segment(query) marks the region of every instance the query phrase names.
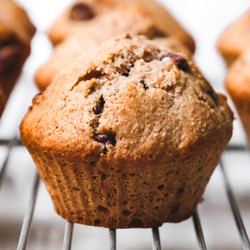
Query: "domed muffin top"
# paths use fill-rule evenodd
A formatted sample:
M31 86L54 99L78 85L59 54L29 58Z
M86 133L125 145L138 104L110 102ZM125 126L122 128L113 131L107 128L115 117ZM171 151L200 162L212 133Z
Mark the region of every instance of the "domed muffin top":
M183 54L173 54L166 47L157 45L157 41L150 41L141 36L133 36L125 34L104 43L78 59L57 77L45 92L34 97L32 106L26 115L21 125L21 135L25 145L34 148L38 147L43 152L52 152L74 162L80 161L93 162L111 161L118 164L124 160L129 164L139 161L165 163L180 155L185 155L196 147L204 147L208 143L214 143L214 146L226 144L231 136L232 128L232 113L226 103L224 96L216 94L210 85L202 76L192 61Z

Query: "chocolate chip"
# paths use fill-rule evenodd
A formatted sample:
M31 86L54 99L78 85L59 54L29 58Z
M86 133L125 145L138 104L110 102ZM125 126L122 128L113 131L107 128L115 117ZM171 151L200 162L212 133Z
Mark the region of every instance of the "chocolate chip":
M144 80L141 80L140 83L142 84L144 89L147 90L148 88L148 86L146 85Z
M88 20L94 17L94 13L93 12L89 6L83 3L77 3L72 6L70 14L70 18L74 20Z
M123 69L121 68L122 71L126 70L124 71L126 72L122 72L121 75L127 77L129 76L130 70L131 69L125 69L127 68Z
M189 70L189 66L186 60L183 56L176 54L167 53L167 54L162 56L161 59L162 60L167 60L165 59L169 58L175 62L178 68L184 71L184 72L188 72Z
M96 105L93 109L94 113L97 115L98 115L102 112L105 102L103 98L103 96L101 96L98 103Z
M128 77L129 75L129 73L125 72L127 73L123 73L122 76Z
M211 89L209 89L208 91L207 89L207 94L212 98L215 103L217 103L218 99L218 98L215 92Z
M39 99L42 94L40 91L39 93L38 93L34 96L32 100L32 104L35 105L39 104Z
M3 65L3 66L6 71L9 69L11 70L14 67L19 64L20 59L21 55L20 47L19 49L17 46L8 45L6 46L1 48L0 51L0 64Z
M99 134L94 137L94 140L100 143L104 144L109 143L113 145L114 147L116 143L116 135L112 133L109 134Z

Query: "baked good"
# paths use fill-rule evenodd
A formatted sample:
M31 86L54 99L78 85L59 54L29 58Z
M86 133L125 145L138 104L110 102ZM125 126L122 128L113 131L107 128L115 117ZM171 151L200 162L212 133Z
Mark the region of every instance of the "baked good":
M6 100L5 96L1 87L1 83L0 86L0 118L1 116L5 106Z
M66 70L56 77L53 83L42 93L34 97L32 106L27 113L20 127L22 141L31 154L42 178L52 198L56 212L67 220L78 223L113 228L142 227L156 227L165 222L177 222L189 217L201 200L206 185L232 133L232 114L223 95L217 95L192 62L183 54L172 54L167 48L159 47L156 42L148 40L141 36L131 36L127 34L107 41L78 59Z
M98 45L97 39L91 38L91 36L87 36L79 34L80 35L71 36L65 39L63 42L56 46L54 51L52 55L48 61L43 65L39 68L35 76L35 81L37 86L40 91L44 91L47 86L51 84L55 75L70 64L75 58L79 56L83 53ZM185 53L191 55L188 49L176 39L171 37L167 37L165 38L156 38L155 41L157 41L158 45L167 47L173 51L185 52Z
M54 23L51 27L49 31L49 37L53 44L56 45L61 42L67 37L73 34L77 34L82 33L82 30L98 17L115 7L115 4L113 0L77 0L66 10L62 14Z
M104 23L101 23L94 29L89 30L99 34L100 37L106 33L102 31L103 27L106 30L112 29L108 26L106 26L106 18L110 19L110 15L114 15L110 11L118 8L122 9L132 7L137 9L137 11L151 19L158 30L166 35L172 36L179 40L189 48L193 53L195 48L194 42L192 38L174 19L167 11L167 10L153 0L130 0L126 1L110 0L82 0L78 1L63 13L61 17L54 23L49 31L49 37L54 45L59 43L67 37L73 34L83 32L84 29L93 23L93 28L97 22L96 19L102 18ZM131 21L130 19L116 19L115 17L114 22L121 22L125 23ZM115 29L115 23L111 26ZM102 41L106 40L105 37Z
M61 43L55 47L52 55L46 63L39 68L35 75L35 82L37 86L40 91L44 91L47 87L47 86L51 84L55 75L70 64L71 64L73 60L83 53L94 47L98 44L96 40L88 36L88 37L77 35L71 36L67 38Z
M125 0L127 1L113 0L117 3L118 3L135 7L140 10L140 12L151 18L158 28L158 29L182 42L192 53L195 51L195 44L193 39L173 17L158 1L154 0Z
M230 67L226 78L225 83L226 88L232 99L234 103L240 118L245 129L249 144L250 146L250 50L248 50L239 57Z
M2 87L6 97L8 97L19 75L23 65L30 52L30 43L33 36L35 32L35 28L30 21L24 9L11 0L0 0L0 82L2 83Z
M235 59L242 53L246 50L250 48L250 8L247 12L236 21L227 28L221 36L218 42L218 48L220 52L224 58L226 63L228 65L232 64Z

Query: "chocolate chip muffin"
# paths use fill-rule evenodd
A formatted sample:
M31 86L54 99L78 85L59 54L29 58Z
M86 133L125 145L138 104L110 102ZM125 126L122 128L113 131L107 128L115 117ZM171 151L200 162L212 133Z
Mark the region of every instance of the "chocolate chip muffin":
M113 24L110 25L109 21L116 12L112 12L118 8L122 9L127 8L134 8L141 14L151 19L155 25L156 29L159 30L159 34L173 36L184 44L193 52L195 47L193 39L174 19L165 9L153 0L130 0L126 1L110 0L80 0L74 4L62 14L62 15L52 26L49 32L49 37L54 45L59 43L67 37L72 35L72 34L85 32L84 29L90 25L89 32L93 32L101 38L101 42L112 37L109 36L105 38L106 34L103 30L113 33L112 29L116 29L116 22L119 26L122 24L126 25L126 22L131 22L138 14L135 13L132 19L113 18ZM132 24L136 25L136 21ZM130 32L128 29L126 32Z
M63 41L67 37L77 33L82 33L85 27L98 17L107 12L116 6L112 0L78 0L71 6L56 20L52 26L49 31L49 37L53 44L55 45Z
M44 91L47 86L51 84L55 76L59 72L70 64L76 58L99 44L99 42L95 39L90 36L85 36L85 34L80 34L71 36L65 39L63 42L56 46L54 51L50 59L42 66L38 70L35 76L35 81L37 86L39 90ZM180 52L184 52L190 56L190 52L184 45L174 38L170 37L164 38L156 38L155 40L159 46L168 47L170 51ZM150 24L148 28L152 27ZM150 33L149 31L144 33Z
M226 78L225 85L233 101L238 112L240 118L245 129L249 144L250 146L250 50L242 54L230 67Z
M224 31L218 42L218 48L220 52L224 58L227 65L231 65L236 58L247 49L250 49L250 8L248 11L235 22Z
M33 98L33 105L24 118L20 127L22 141L34 159L40 174L52 198L56 212L64 218L72 222L112 228L147 227L156 227L165 222L178 222L187 218L191 215L202 198L205 187L232 133L232 114L223 95L216 94L210 85L202 76L192 61L183 54L173 53L165 47L160 47L155 41L151 41L139 36L134 37L127 34L108 41L78 59L66 70L56 77L54 82L41 94Z
M11 0L0 0L0 82L2 83L2 87L6 97L8 97L21 71L23 65L30 52L30 43L33 36L35 32L35 28L30 21L24 9Z

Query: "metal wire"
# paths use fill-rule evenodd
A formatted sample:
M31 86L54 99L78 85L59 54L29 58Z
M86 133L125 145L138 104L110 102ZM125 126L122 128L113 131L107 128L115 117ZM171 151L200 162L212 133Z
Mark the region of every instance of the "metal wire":
M116 229L109 229L109 250L116 250Z
M197 210L196 210L193 215L192 217L194 226L196 233L198 244L198 249L202 250L206 250L207 249L203 233L202 227L200 221L199 215Z
M67 221L65 227L64 239L63 246L63 250L71 250L72 241L73 233L74 224L70 222Z
M0 144L1 146L5 146L10 143L11 140L9 139L4 139L0 138ZM16 139L17 142L16 143L17 146L21 146L24 144L22 142L19 138L15 137L17 138L13 138Z
M152 234L153 238L152 242L153 250L161 250L161 245L160 240L159 229L157 228L152 228Z
M17 248L17 250L23 250L26 248L26 244L28 239L29 234L33 216L35 206L36 202L37 195L39 186L40 178L37 171L36 171L32 188L30 200L23 222L20 236Z
M1 187L3 179L6 169L6 167L8 163L11 152L13 147L18 144L18 139L19 138L15 137L14 138L8 141L7 148L7 154L6 154L3 162L2 165L0 172L0 187Z
M233 214L239 233L243 249L246 250L250 250L250 246L249 239L242 220L238 206L235 199L226 173L223 165L223 161L222 159L220 165L224 182L227 195ZM36 171L33 183L32 188L30 200L24 219L20 236L17 248L18 250L22 250L26 248L26 246L29 234L36 202L36 199L39 187L39 181L40 179L38 174ZM0 171L0 185L1 185L4 175L5 170L10 156L12 148L17 145L21 145L20 140L16 137L11 140L0 140L0 145L3 144L7 146L7 153L3 162L2 167ZM197 238L198 245L198 249L203 250L207 249L200 220L199 216L198 211L195 211L192 218ZM63 250L71 250L74 224L70 222L66 222L65 229L63 246ZM160 236L158 228L152 228L152 246L153 250L161 250ZM109 229L109 250L117 250L116 229ZM238 151L245 151L246 147L239 145L232 145L229 147L227 147L227 151L235 150Z
M229 182L228 177L224 168L223 161L221 158L220 165L221 169L227 195L229 201L234 217L237 227L241 240L242 246L244 250L249 250L250 248L250 244L248 236L246 232L244 224L242 220L240 212L235 198Z

